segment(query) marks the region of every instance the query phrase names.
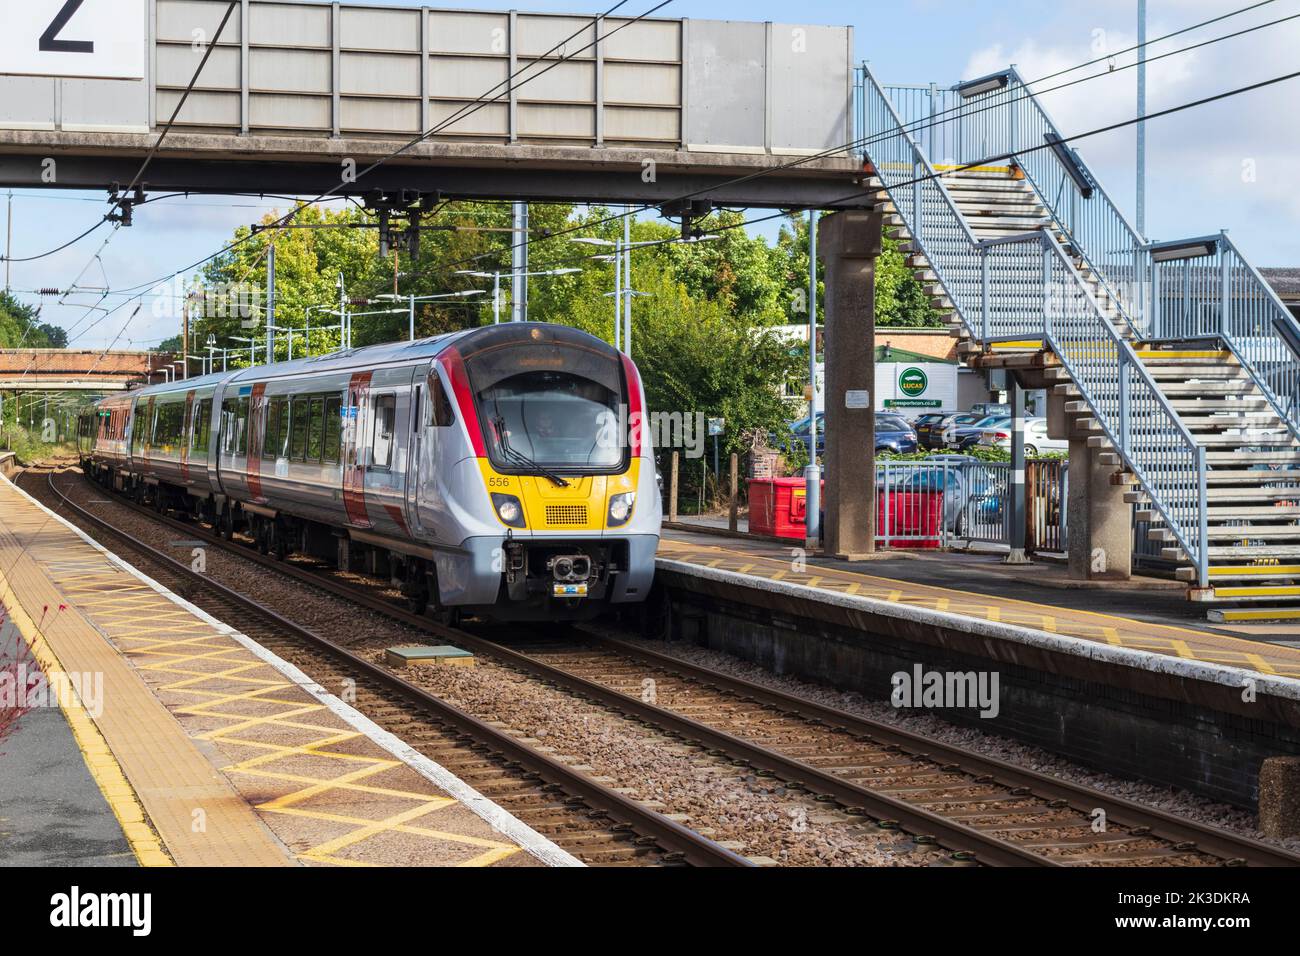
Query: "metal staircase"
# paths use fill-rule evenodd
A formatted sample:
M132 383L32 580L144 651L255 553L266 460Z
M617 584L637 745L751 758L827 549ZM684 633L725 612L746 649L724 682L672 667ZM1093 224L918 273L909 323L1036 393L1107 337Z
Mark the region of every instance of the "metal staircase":
M1128 223L1013 69L946 89L930 86L882 86L864 64L857 79L858 116L865 160L889 212L887 223L937 308L946 314L964 354L1047 350L1059 364L1067 412L1117 474L1160 556L1185 564L1178 570L1196 600L1243 603L1300 598L1300 325L1224 234L1173 243L1147 243ZM1237 616L1284 616L1256 609Z

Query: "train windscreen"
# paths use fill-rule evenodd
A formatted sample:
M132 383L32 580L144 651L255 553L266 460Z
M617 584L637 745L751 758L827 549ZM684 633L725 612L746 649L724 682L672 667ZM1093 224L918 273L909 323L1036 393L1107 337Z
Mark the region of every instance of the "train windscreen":
M625 449L616 439L620 394L598 381L566 371L536 370L505 377L479 392L477 396L490 458L495 466L504 471L527 471L534 465L554 470L586 472L616 470L623 464Z

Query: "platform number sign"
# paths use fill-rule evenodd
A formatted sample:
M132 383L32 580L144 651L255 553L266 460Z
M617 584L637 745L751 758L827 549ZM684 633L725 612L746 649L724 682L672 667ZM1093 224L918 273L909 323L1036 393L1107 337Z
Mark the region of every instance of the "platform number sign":
M145 73L147 36L149 32L145 17L145 0L7 0L4 12L4 27L0 31L0 74L79 78L142 79Z

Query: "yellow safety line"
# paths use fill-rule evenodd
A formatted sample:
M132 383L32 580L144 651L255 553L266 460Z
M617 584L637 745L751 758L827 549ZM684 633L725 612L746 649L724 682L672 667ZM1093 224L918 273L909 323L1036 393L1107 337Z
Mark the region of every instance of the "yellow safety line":
M1058 614L1065 613L1107 622L1116 622L1130 630L1141 632L1157 631L1184 638L1205 641L1225 642L1242 646L1244 656L1258 649L1258 642L1219 633L1202 632L1170 625L1135 620L1118 615L1075 608L1059 608L1022 599L1001 597L997 599L1002 606L1012 605L1040 613L1046 609ZM670 538L664 541L672 547L688 553L705 551L722 552L769 561L780 560L766 556L738 551L718 545L700 545L677 541ZM977 606L992 607L988 595L935 585L914 584L913 587L944 593L965 599L974 599ZM844 575L863 581L874 582L882 591L887 587L895 587L900 583L896 580L844 569L819 567L822 572ZM725 559L719 558L707 565L714 568ZM1003 622L1014 623L1004 612ZM1291 649L1274 646L1278 652ZM1201 660L1211 659L1202 654ZM1207 648L1208 652L1213 653L1213 648Z
M139 864L148 867L172 867L174 863L164 850L160 838L146 817L134 791L104 738L85 708L71 681L63 681L70 693L57 695L59 704L90 774L118 822L127 841ZM66 672L56 654L19 603L4 574L0 571L0 601L32 655L50 680Z

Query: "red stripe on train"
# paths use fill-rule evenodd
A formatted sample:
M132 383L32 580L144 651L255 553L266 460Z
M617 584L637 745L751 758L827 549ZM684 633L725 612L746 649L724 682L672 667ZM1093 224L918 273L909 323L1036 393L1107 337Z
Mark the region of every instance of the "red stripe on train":
M475 456L481 458L486 456L486 449L477 411L468 379L463 357L455 347L448 347L439 357L438 361L446 371L451 384L454 397L469 435Z
M637 369L628 355L622 355L621 359L628 392L629 428L629 437L631 456L635 458L640 456L644 413L642 393Z

